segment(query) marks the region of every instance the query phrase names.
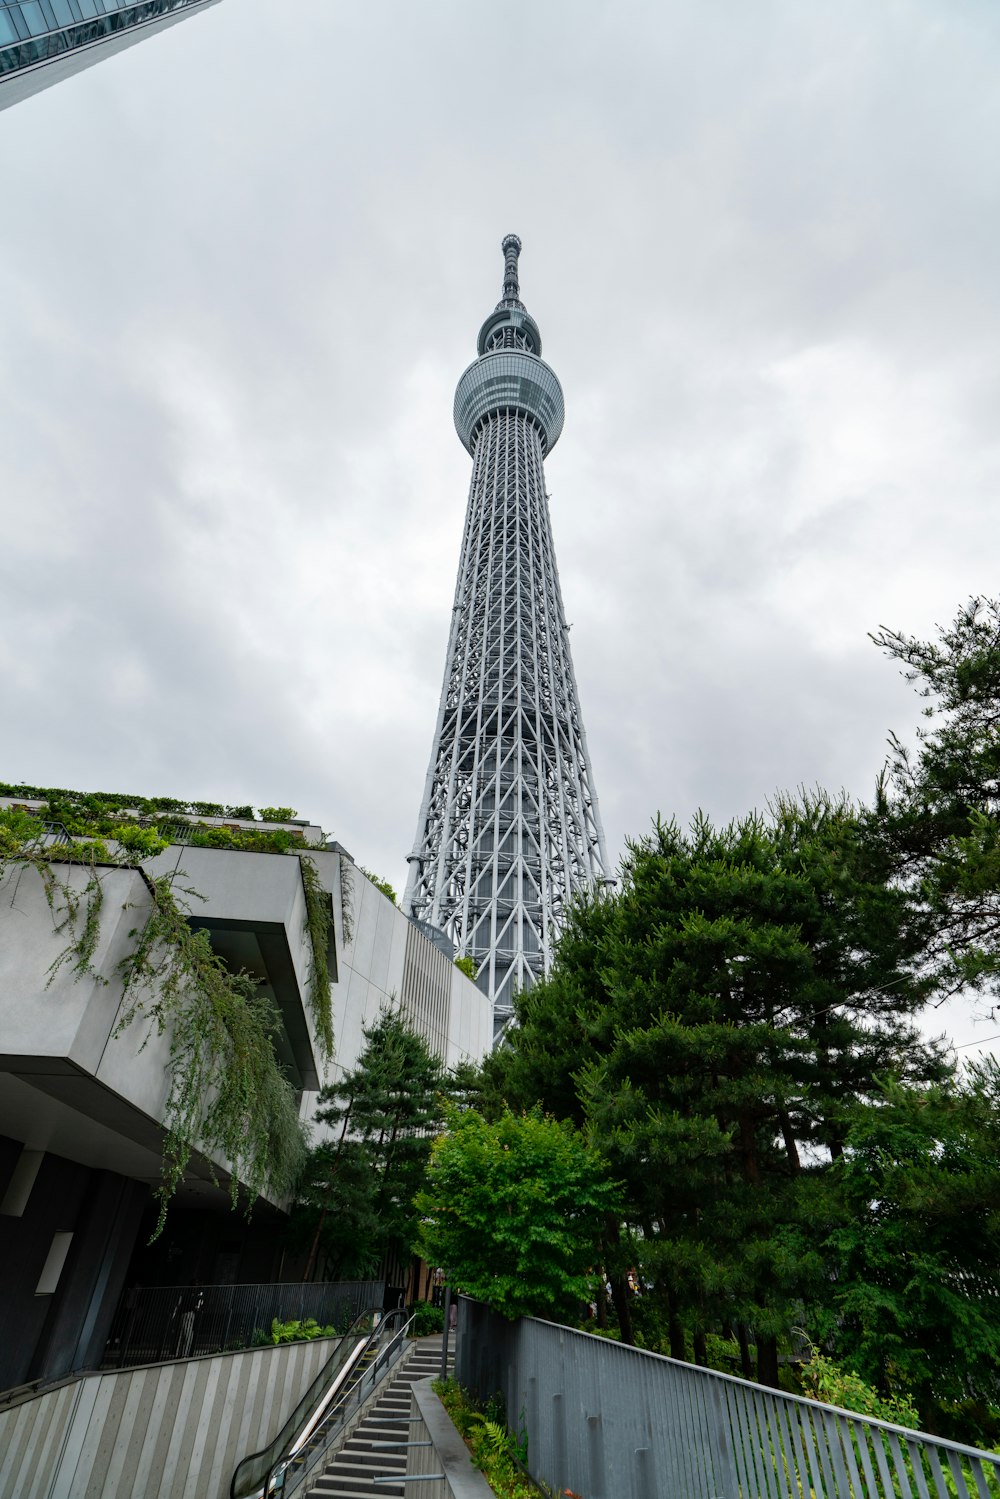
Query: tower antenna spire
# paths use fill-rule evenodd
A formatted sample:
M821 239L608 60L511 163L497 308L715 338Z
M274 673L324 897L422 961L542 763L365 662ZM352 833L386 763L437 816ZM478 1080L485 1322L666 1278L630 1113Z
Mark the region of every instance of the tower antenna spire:
M518 262L522 247L521 239L515 234L506 234L502 242L502 249L504 256L504 279L501 306L521 306L519 289Z

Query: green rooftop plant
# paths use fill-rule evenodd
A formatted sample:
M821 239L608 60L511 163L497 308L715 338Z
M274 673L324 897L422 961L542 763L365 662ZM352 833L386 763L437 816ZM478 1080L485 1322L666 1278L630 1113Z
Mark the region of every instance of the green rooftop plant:
M360 866L361 871L372 884L395 905L397 902L396 892L390 883L380 878L364 867Z

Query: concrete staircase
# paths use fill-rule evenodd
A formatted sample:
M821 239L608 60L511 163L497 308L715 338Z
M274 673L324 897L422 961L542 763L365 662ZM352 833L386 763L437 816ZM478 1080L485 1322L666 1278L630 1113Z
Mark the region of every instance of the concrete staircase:
M417 1340L412 1353L354 1430L307 1492L307 1499L367 1499L371 1496L404 1496L407 1490L402 1482L373 1482L375 1477L399 1476L401 1480L406 1468L406 1448L379 1450L374 1444L384 1442L405 1442L409 1439L412 1383L421 1379L440 1376L442 1339L436 1336ZM449 1374L453 1367L453 1334L448 1359Z

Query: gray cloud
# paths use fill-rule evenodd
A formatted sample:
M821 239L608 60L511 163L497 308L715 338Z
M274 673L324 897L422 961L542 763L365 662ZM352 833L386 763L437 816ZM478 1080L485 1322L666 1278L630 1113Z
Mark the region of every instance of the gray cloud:
M548 466L556 544L592 756L611 848L644 830L652 813L735 815L800 781L868 794L891 727L912 731L919 704L865 636L883 623L926 632L973 592L994 590L1000 302L994 267L1000 212L993 157L1000 16L989 6L709 4L466 7L455 2L364 11L304 0L291 27L265 0L231 0L0 116L2 328L0 371L0 667L4 774L41 782L297 805L397 884L414 831L439 689L470 466L451 428L452 391L499 287L501 233L523 235L522 287L567 395L567 429Z

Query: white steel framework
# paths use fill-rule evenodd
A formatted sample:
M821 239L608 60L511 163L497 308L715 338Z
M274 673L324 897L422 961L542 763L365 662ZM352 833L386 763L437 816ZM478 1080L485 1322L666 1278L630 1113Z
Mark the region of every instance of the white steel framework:
M574 891L607 881L607 858L571 657L552 540L543 465L563 426L563 397L556 375L541 359L540 331L519 300L517 269L521 243L513 234L504 238L504 296L479 333L479 358L463 373L455 396L455 423L474 461L440 707L404 901L406 913L443 930L461 953L476 961L478 986L492 998L497 1033L512 1015L513 996L548 970L563 908Z

